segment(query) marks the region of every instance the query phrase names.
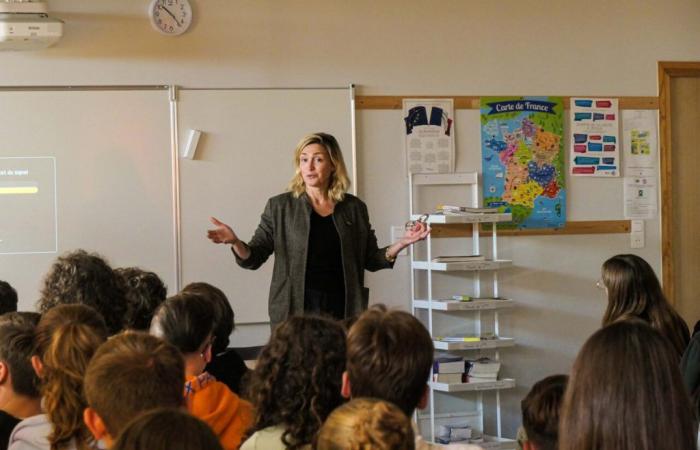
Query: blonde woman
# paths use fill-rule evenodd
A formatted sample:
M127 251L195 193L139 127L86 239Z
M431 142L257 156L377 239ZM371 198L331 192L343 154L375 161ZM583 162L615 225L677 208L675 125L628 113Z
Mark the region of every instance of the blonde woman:
M404 248L426 237L430 230L424 223L418 222L397 242L383 248L378 247L374 231L370 224L366 205L358 198L346 192L350 184L340 147L332 134L314 133L302 138L295 151L295 174L286 192L269 199L262 215L261 221L251 240L246 243L240 240L232 228L212 217L215 228L208 231L208 237L212 242L230 245L237 262L242 268L256 270L274 253L275 259L269 297L270 320L273 325L282 321L291 315L307 313L325 314L338 319L356 316L368 307L368 289L364 287L364 270L374 271L392 267L397 254Z
M361 450L365 449L386 450L413 450L415 446L414 435L410 421L404 413L396 406L388 402L372 398L357 398L335 409L330 415L319 431L313 447L314 450Z

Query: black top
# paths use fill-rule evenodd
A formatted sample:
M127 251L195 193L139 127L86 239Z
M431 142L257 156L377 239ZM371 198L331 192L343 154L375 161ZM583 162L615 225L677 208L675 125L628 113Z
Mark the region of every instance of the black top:
M235 350L229 348L221 353L213 356L212 361L206 366L205 371L211 374L219 381L228 386L231 391L241 396L243 387L241 381L243 377L248 371L244 361L241 357Z
M318 291L335 296L339 294L344 298L344 280L340 239L334 223L333 214L323 217L312 210L311 217L307 255L306 278L306 290Z
M9 443L9 439L12 432L14 428L21 420L5 412L0 410L0 450L7 450Z

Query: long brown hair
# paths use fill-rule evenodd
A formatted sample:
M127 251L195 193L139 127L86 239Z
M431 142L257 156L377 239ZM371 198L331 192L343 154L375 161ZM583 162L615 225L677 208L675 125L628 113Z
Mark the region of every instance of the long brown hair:
M689 397L683 386L680 373L669 343L656 331L641 320L632 320L613 323L593 334L583 346L575 361L562 408L559 436L559 450L696 450L694 417Z
M639 256L631 254L620 254L609 259L602 265L602 280L608 292L608 304L602 320L603 327L616 321L637 318L646 322L668 339L680 359L688 344L690 337L687 325L669 303L664 295L657 277L649 264Z
M108 334L106 326L98 312L87 306L75 304L55 306L43 315L37 327L35 337L35 355L39 356L43 367L41 377L42 384L41 389L46 413L54 428L48 439L51 450L61 450L69 448L74 440L77 449L88 449L92 436L83 421L83 411L87 405L83 393L83 379L88 364L95 351L106 339Z

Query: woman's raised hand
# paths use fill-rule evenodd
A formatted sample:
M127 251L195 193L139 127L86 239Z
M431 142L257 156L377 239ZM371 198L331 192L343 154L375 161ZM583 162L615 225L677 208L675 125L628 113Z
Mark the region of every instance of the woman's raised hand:
M233 230L226 224L213 217L210 217L210 220L216 228L207 231L207 236L211 241L215 243L232 244L236 243L239 239Z
M413 225L405 231L404 235L401 240L402 244L406 246L410 245L418 241L425 239L429 234L431 230L429 226L424 222L420 221L416 221Z

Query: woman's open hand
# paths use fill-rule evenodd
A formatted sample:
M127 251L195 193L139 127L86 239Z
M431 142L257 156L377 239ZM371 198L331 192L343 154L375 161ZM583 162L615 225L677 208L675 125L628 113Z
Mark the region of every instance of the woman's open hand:
M428 236L431 230L429 226L425 222L419 221L415 221L413 225L405 231L404 235L401 239L401 243L407 246L424 239Z
M216 228L207 231L207 236L212 242L217 243L230 244L234 244L239 240L237 236L231 227L224 223L213 217L210 217L210 221L214 224Z

